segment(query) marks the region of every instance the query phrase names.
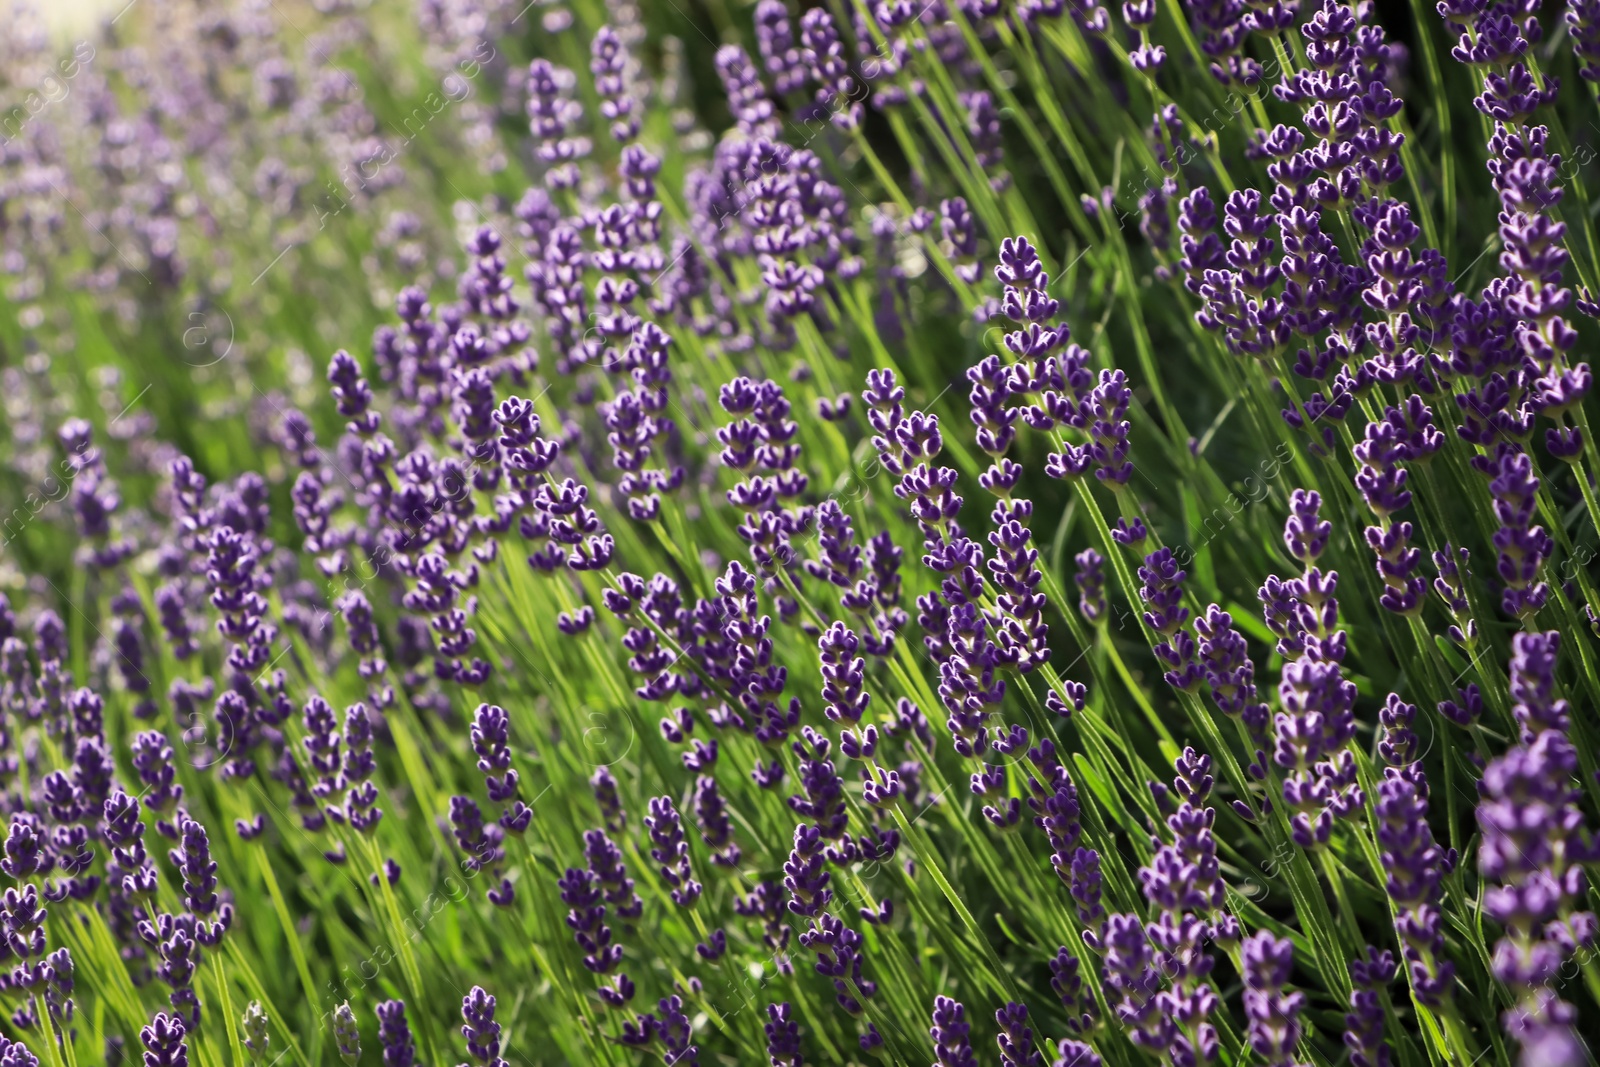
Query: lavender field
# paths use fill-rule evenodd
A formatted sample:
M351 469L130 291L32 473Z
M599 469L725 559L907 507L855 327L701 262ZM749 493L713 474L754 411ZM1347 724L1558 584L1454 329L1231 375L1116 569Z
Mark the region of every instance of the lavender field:
M142 0L5 14L0 69L0 1067L469 1067L882 1064L928 1067L1584 1067L1600 1034L1600 567L1600 474L1587 355L1600 337L1600 0L533 0Z

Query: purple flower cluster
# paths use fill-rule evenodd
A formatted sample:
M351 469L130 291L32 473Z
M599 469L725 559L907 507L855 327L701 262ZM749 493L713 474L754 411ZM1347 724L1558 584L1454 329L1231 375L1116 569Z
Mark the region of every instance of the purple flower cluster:
M1189 617L1189 610L1182 606L1183 584L1188 574L1179 567L1171 548L1161 548L1147 555L1137 573L1141 583L1139 594L1147 609L1142 614L1144 624L1161 637L1153 650L1166 669L1164 679L1175 688L1187 691L1197 688L1203 676L1202 666L1196 659L1196 643L1184 625Z
M687 843L677 811L669 797L655 797L649 801L649 811L644 820L654 846L650 855L660 866L660 875L669 887L674 903L686 908L693 907L701 895L703 886L693 878L689 863Z
M742 727L764 744L777 746L798 723L800 716L799 698L791 698L786 708L779 705L787 680L787 669L773 662L773 642L769 635L771 616L758 615L757 581L755 575L734 560L714 585L721 601L717 618L722 637L731 647L724 666L729 689L738 706L721 710L713 720ZM756 779L767 787L775 786L782 776L781 762L774 758L770 769L756 768Z
M1354 481L1379 524L1365 528L1365 539L1376 557L1377 572L1387 588L1379 599L1383 607L1402 616L1420 612L1428 584L1418 571L1422 551L1410 544L1413 528L1409 521L1394 522L1390 516L1408 506L1413 496L1407 486L1408 473L1403 462L1425 458L1442 445L1442 436L1431 424L1431 413L1419 397L1412 396L1404 412L1390 407L1384 419L1368 423L1363 440L1353 449L1359 468Z
M790 417L791 409L781 387L770 379L757 383L742 376L722 386L719 397L722 408L736 420L717 431L721 464L738 472L745 479L728 491L727 500L746 515L738 533L749 544L752 560L762 575L773 576L780 570L791 570L797 561L789 539L807 529L814 518L812 508L793 504L808 486L808 478L797 466L801 447L795 439L799 427Z
M1216 810L1204 805L1214 784L1209 757L1187 748L1177 762L1174 790L1183 800L1165 822L1173 840L1158 846L1149 864L1139 869L1138 876L1156 917L1142 931L1152 951L1145 963L1146 955L1133 944L1134 926L1113 916L1106 930L1108 975L1112 951L1127 953L1119 965L1124 998L1118 1014L1126 1010L1133 1040L1178 1064L1202 1064L1214 1061L1220 1044L1216 1027L1209 1020L1220 1001L1206 980L1214 964L1206 947L1213 942L1228 946L1238 943L1239 922L1222 910L1224 895L1213 831ZM1162 978L1169 987L1157 991Z
M1396 970L1393 955L1368 945L1365 959L1352 962L1350 968L1353 989L1350 996L1350 1010L1345 1016L1344 1042L1349 1049L1353 1067L1386 1067L1391 1061L1391 1049L1384 1039L1385 1014L1382 997L1385 990L1395 977Z
M545 183L553 191L573 188L579 180L578 161L587 156L590 146L586 138L571 133L572 127L582 115L582 107L569 97L575 83L572 72L537 58L530 65L526 82L528 94L526 109L532 134L537 140L537 155L546 168Z
M899 569L903 554L886 531L870 538L864 547L854 544L855 532L851 518L836 500L828 499L818 506L814 514L819 560L805 560L806 574L840 588L840 604L860 621L859 648L878 659L891 655L898 631L906 626L909 616L899 607L901 584Z
M1155 1052L1170 1047L1177 1034L1176 1021L1163 1012L1158 996L1161 991L1161 977L1156 965L1156 950L1142 922L1134 914L1111 914L1106 920L1095 945L1102 954L1103 988L1117 1021L1127 1030L1129 1039L1142 1048Z
M1418 999L1431 1006L1440 1006L1449 995L1454 981L1455 966L1444 956L1443 916L1439 910L1443 878L1455 867L1456 852L1440 848L1435 842L1428 820L1429 786L1417 757L1417 737L1411 730L1416 710L1391 693L1382 714L1383 735L1379 748L1387 766L1374 802L1376 837L1386 878L1386 889L1397 913L1396 924L1409 983Z
M1273 718L1273 760L1285 773L1281 798L1291 810L1291 835L1299 847L1319 847L1328 843L1335 818L1355 818L1361 813L1365 800L1357 779L1356 760L1349 747L1356 730L1354 707L1357 687L1344 677L1341 665L1347 650L1347 638L1339 623L1338 572L1323 572L1317 564L1331 537L1331 523L1320 518L1321 498L1317 493L1297 489L1291 496L1291 513L1285 525L1284 544L1306 568L1300 577L1284 581L1271 575L1258 592L1268 627L1278 636L1277 651L1286 657L1279 686L1281 709Z
M430 63L469 55L490 80L452 105L491 175L524 161L537 187L463 203L443 258L421 213L390 211L362 268L389 315L365 357L334 351L325 378L343 432L324 450L300 365L251 412L245 442L271 446L261 474L235 474L236 440L207 441L194 461L109 419L110 450L75 416L53 434L22 409L61 410L36 384L67 372L42 355L5 370L12 473L66 452L76 552L84 615L0 599L0 771L8 1005L16 1033L73 1036L75 983L104 969L59 945L108 930L136 988L155 982L167 1009L140 1032L147 1067L185 1067L207 985L198 978L246 909L220 881L241 849L277 847L240 789L283 798L327 858L385 895L400 877L380 799L404 769L390 812L429 793L416 761L470 751L484 794L446 767L447 831L513 927L555 896L607 1020L552 1039L612 1041L673 1065L738 1054L799 1067L802 1031L833 1059L841 1024L875 1057L903 1056L905 997L876 1000L874 976L902 982L930 876L950 896L982 881L1014 946L1070 944L1009 974L965 976L934 1001L930 1035L939 1067L975 1067L973 1020L1007 1067L1043 1067L1042 1017L1002 989L1049 976L1066 1022L1056 1067L1126 1062L1128 1044L1173 1067L1322 1058L1340 1024L1352 1067L1388 1067L1417 1057L1400 1027L1423 1028L1429 1054L1463 1062L1495 1038L1451 1000L1486 971L1526 1065L1582 1063L1580 990L1560 972L1595 948L1582 712L1595 693L1586 634L1570 627L1589 575L1552 589L1560 509L1593 500L1579 342L1566 268L1590 268L1558 93L1533 0L1441 1L1481 112L1498 215L1492 280L1468 294L1432 242L1471 231L1404 161L1450 140L1444 114L1402 117L1405 54L1360 2L1192 0L1178 29L1240 106L1244 137L1197 127L1175 101L1185 69L1155 0L1125 0L1119 39L1100 0L865 0L851 9L756 2L752 48L722 41L710 56L734 126L714 140L686 106L682 45L647 43L640 9L615 0L585 43L559 0L524 45L567 57L514 69L476 53L523 18L491 0L422 0ZM222 219L187 170L239 189L222 156L250 157L273 238L301 236L282 215L305 199L294 153L262 159L228 129L223 54L251 57L248 93L279 127L339 160L389 153L357 82L324 59L303 78L259 11L204 13L198 65L170 41L145 41L62 106L85 107L101 184L80 190L155 290L233 290L226 264L177 252ZM1263 413L1324 492L1292 490L1281 545L1233 545L1232 562L1293 559L1257 591L1266 630L1239 614L1236 577L1162 542L1226 491L1207 445L1262 431ZM27 352L87 352L39 299L71 268L46 243L66 218L37 194L75 158L39 128L0 147L0 260ZM523 774L572 785L574 703L627 693L659 710L660 737L592 772L589 832L534 821ZM804 988L733 1031L705 975L746 970L757 937L785 978L798 940L848 1018L814 1019ZM1477 880L1461 871L1423 766L1439 760L1400 692L1362 706L1373 684L1442 697L1444 764L1477 786ZM1036 107L1076 176L1037 160L1057 194L1093 174L1121 128L1148 181L1035 206ZM1502 634L1475 617L1467 512L1480 511L1512 637L1509 688L1481 660ZM1071 551L1095 698L1052 666L1050 615ZM155 308L94 243L82 291L134 327ZM375 1009L385 1067L415 1067L423 1005L387 1000ZM495 998L474 985L460 1007L470 1061L505 1067ZM1564 18L1582 80L1600 85L1600 6L1569 0ZM1340 589L1332 520L1355 507L1376 568ZM1165 690L1113 630L1107 562L1119 597L1135 595ZM681 959L629 967L649 994L639 1012L623 953L661 947L658 923L692 929ZM1259 908L1230 893L1223 874L1275 847ZM361 1058L357 1009L345 1001L325 1017L341 1060ZM1066 209L1094 247L1012 234ZM346 0L319 0L331 35L309 51L361 40ZM952 440L942 377L964 385L973 438ZM1012 868L1045 848L1063 898L1031 902L1038 871ZM531 134L518 157L500 151L497 121L524 109ZM1340 865L1364 855L1381 891L1337 892ZM987 530L964 527L967 481L990 495ZM1277 699L1257 679L1256 636L1274 645ZM252 1004L242 1040L264 1061L268 1019ZM1203 371L1193 402L1149 376L1171 372ZM924 698L940 702L955 757L938 752ZM1075 344L1062 305L1108 316ZM526 636L549 692L517 683ZM1156 729L1123 737L1124 689ZM214 850L215 812L240 812L236 840ZM36 1054L0 1038L0 1067L37 1067ZM564 839L573 865L533 877L548 848ZM1045 96L1060 68L1081 93L1071 108ZM1139 784L1157 746L1177 777ZM360 202L402 178L386 157ZM883 201L856 211L863 165ZM143 190L123 180L140 167L173 173ZM1434 649L1430 583L1450 627ZM1237 729L1217 738L1200 691ZM1133 428L1153 449L1134 481ZM1290 934L1308 937L1299 993ZM1226 1017L1239 981L1247 1032ZM911 529L923 569L901 572ZM1088 110L1151 105L1145 120ZM1540 447L1576 476L1540 471ZM649 835L631 840L625 797Z
M1555 546L1544 528L1534 523L1540 482L1533 472L1532 457L1515 445L1501 444L1489 459L1491 478L1489 488L1499 528L1494 537L1494 546L1497 551L1497 574L1505 584L1501 599L1502 608L1507 614L1528 619L1544 607L1549 597L1549 587L1540 577L1541 567Z
M656 1013L642 1013L635 1022L625 1022L620 1040L625 1045L636 1047L650 1047L668 1064L678 1067L699 1067L698 1048L692 1044L691 1018L684 1013L682 997L674 994L659 1001Z
M1526 1055L1561 1064L1582 1062L1574 1030L1577 1010L1558 996L1554 988L1558 971L1571 953L1592 951L1600 928L1593 913L1582 909L1586 879L1582 865L1596 853L1572 784L1578 757L1567 734L1564 702L1553 699L1557 634L1517 634L1512 670L1519 722L1528 739L1489 764L1481 780L1477 819L1483 837L1478 860L1479 873L1493 884L1484 897L1484 913L1505 931L1495 946L1491 965L1495 978L1513 990L1514 1003L1503 1021Z
M930 1031L935 1051L935 1067L976 1067L977 1061L970 1040L970 1024L966 1022L964 1005L950 998L939 995L935 1001Z
M495 1021L496 999L481 987L475 985L462 1000L461 1011L463 1022L461 1033L465 1041L469 1056L478 1067L506 1067L506 1061L500 1057L500 1035L503 1027Z
M1293 966L1293 945L1286 939L1280 939L1264 930L1243 941L1244 989L1244 1005L1249 1022L1247 1039L1253 1052L1274 1067L1292 1067L1302 1031L1300 1017L1307 999L1301 992L1286 992Z

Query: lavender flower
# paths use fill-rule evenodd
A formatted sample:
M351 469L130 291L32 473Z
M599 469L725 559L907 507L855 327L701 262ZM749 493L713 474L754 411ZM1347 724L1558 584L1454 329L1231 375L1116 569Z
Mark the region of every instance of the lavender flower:
M1088 548L1074 557L1078 567L1074 579L1080 591L1079 610L1086 621L1095 624L1105 617L1107 606L1104 588L1103 557L1092 548Z
M1251 1049L1268 1063L1280 1067L1290 1067L1301 1033L1300 1015L1305 1003L1305 994L1298 992L1285 992L1293 965L1293 945L1286 939L1280 940L1264 929L1244 941L1243 950L1245 988L1244 1003L1249 1023L1247 1036Z
M1383 1039L1385 1018L1382 991L1394 980L1395 964L1392 954L1369 945L1365 960L1354 961L1350 967L1353 988L1350 998L1350 1010L1345 1017L1344 1041L1350 1052L1353 1067L1386 1067L1391 1061L1391 1049Z
M1600 10L1589 0L1571 0L1564 16L1572 42L1573 51L1580 63L1579 74L1585 80L1592 83L1600 83Z
M1100 868L1100 855L1095 849L1079 847L1072 857L1069 891L1073 899L1074 908L1080 923L1084 928L1084 942L1097 950L1103 946L1103 939L1096 931L1101 929L1106 914L1101 902L1103 879Z
M1443 919L1436 906L1441 894L1442 878L1454 864L1454 855L1437 848L1427 821L1428 810L1426 781L1420 777L1420 766L1410 772L1387 768L1376 799L1377 835L1387 881L1385 886L1399 913L1396 923L1411 985L1421 1001L1434 1006L1441 1005L1453 985L1454 967L1444 956Z
M772 662L773 644L769 634L771 620L769 616L757 614L756 577L735 560L715 583L722 610L719 615L721 636L734 646L728 688L740 705L738 709L729 709L730 720L753 733L756 738L766 744L779 744L798 722L800 715L798 698L792 698L786 708L779 705L787 675L785 669Z
M207 576L212 590L210 601L223 614L217 629L233 643L227 662L237 678L246 679L266 664L270 645L277 632L272 625L263 621L267 613L267 605L260 592L270 584L270 578L259 569L260 549L252 535L227 526L220 526L212 532L207 543Z
M673 902L684 908L694 907L702 891L702 885L693 879L689 863L687 843L682 830L680 817L670 798L662 796L649 800L649 814L644 818L654 846L650 854L660 866L660 875L669 886Z
M1556 630L1545 633L1518 633L1512 637L1512 657L1510 667L1510 694L1514 702L1513 714L1521 730L1523 744L1531 744L1543 731L1552 730L1567 734L1570 726L1568 701L1556 697L1555 665L1561 642L1561 635Z
M804 818L811 820L822 837L829 841L839 841L845 837L848 815L845 805L843 781L838 774L834 764L828 757L832 742L808 726L802 730L802 740L793 744L794 753L801 760L800 773L804 796L789 797L789 806ZM843 848L850 848L847 839Z
M135 695L136 702L130 713L136 718L146 720L153 718L157 711L157 704L149 697L151 683L144 670L145 656L144 624L145 618L142 604L134 590L126 588L112 598L112 608L115 618L113 633L113 643L116 649L118 670L126 689ZM78 693L92 693L84 688Z
M1008 1002L1005 1007L996 1011L996 1021L1001 1029L997 1039L1000 1049L1002 1067L1043 1067L1042 1056L1035 1047L1032 1029L1027 1025L1028 1013L1026 1006L1015 1002Z
M38 1067L40 1060L20 1041L15 1041L0 1035L0 1063L8 1067ZM159 1061L155 1064L149 1064L148 1067L167 1067ZM183 1067L182 1063L175 1062L172 1067Z
M79 532L84 542L79 554L86 566L99 569L111 569L133 553L133 543L128 539L115 537L112 521L121 504L121 497L114 482L109 478L100 450L92 446L92 427L84 420L75 418L63 423L57 436L69 455L66 465L73 475L70 497Z
M268 1027L268 1018L259 1001L252 1000L246 1008L241 1019L240 1029L242 1042L250 1053L253 1061L259 1063L265 1056L270 1045L270 1037ZM404 1067L404 1065L391 1065L391 1067Z
M1080 962L1063 945L1049 961L1051 976L1051 988L1059 998L1068 1015L1067 1025L1070 1032L1080 1034L1090 1030L1095 1023L1096 1005L1092 993L1084 987L1080 971Z
M1140 35L1140 45L1129 53L1129 60L1135 69L1151 77L1165 64L1165 48L1152 42L1148 30L1155 20L1156 5L1148 0L1126 0L1122 5L1123 16L1129 27Z
M469 686L481 685L489 673L489 664L480 658L467 658L476 643L477 634L467 623L476 606L476 598L468 598L462 605L458 594L467 580L458 573L450 571L444 556L430 552L418 562L416 569L417 588L405 594L404 603L409 610L432 615L433 627L439 636L434 664L436 674L441 680L456 681Z
M1492 460L1490 490L1500 527L1493 540L1498 553L1497 571L1505 586L1501 602L1504 611L1519 618L1526 618L1540 610L1548 599L1549 591L1546 583L1538 580L1541 565L1553 550L1553 543L1542 527L1533 523L1540 482L1533 474L1531 458L1514 445L1502 444L1497 449Z
M584 956L584 964L592 973L607 974L620 963L623 952L622 946L611 943L611 929L604 924L606 908L602 902L603 896L592 869L568 868L558 883L562 900L570 908L566 920Z
M164 583L155 590L155 602L161 626L175 659L182 661L192 656L198 649L188 618L188 607L181 587L173 583Z
M188 1051L185 1039L188 1029L181 1018L158 1012L152 1019L150 1024L142 1029L140 1035L141 1042L146 1050L143 1057L144 1067L188 1067Z
M614 833L619 832L626 827L626 813L617 794L616 780L607 767L598 767L589 781L607 829Z
M1489 168L1501 201L1501 266L1507 271L1506 310L1523 320L1514 335L1539 376L1529 384L1534 405L1557 424L1546 433L1546 445L1557 458L1571 461L1584 446L1580 428L1565 425L1568 412L1586 396L1593 384L1588 364L1571 365L1567 356L1577 337L1564 318L1572 293L1559 286L1568 256L1564 242L1565 225L1550 218L1564 193L1559 184L1559 158L1549 151L1546 128L1521 126L1538 107L1554 99L1557 84L1551 81L1541 90L1521 62L1511 64L1505 75L1486 74L1484 91L1474 105L1497 120L1489 145ZM1537 29L1538 23L1530 19L1527 28Z
M1083 828L1077 787L1056 755L1054 744L1048 737L1026 753L1036 772L1027 779L1030 795L1027 805L1034 813L1034 825L1043 830L1051 848L1050 864L1066 886L1072 885L1072 864Z
M610 26L600 26L591 43L591 71L594 76L596 90L601 98L601 114L611 122L611 134L616 141L625 143L637 137L641 119L634 113L635 102L626 90L629 56L621 40Z
M578 161L588 154L589 146L586 138L568 135L571 127L582 114L582 108L568 97L575 83L572 72L537 58L529 66L527 84L529 94L526 106L531 131L538 140L538 155L545 168L545 184L553 190L574 188L579 180Z
M643 903L634 889L634 881L627 877L620 848L601 831L592 830L584 832L585 854L590 870L603 888L606 903L618 919L637 919L642 915Z
M1229 945L1238 942L1239 922L1222 911L1224 893L1212 828L1216 810L1204 804L1214 784L1210 757L1186 748L1177 761L1174 791L1183 798L1176 811L1167 817L1166 825L1174 840L1157 848L1149 865L1137 872L1146 896L1159 914L1145 931L1158 956L1160 973L1168 979L1170 988L1155 995L1156 1011L1184 1022L1180 1030L1168 1035L1160 1026L1139 1032L1170 1040L1172 1062L1203 1064L1215 1060L1219 1040L1216 1028L1208 1019L1218 1006L1218 999L1205 980L1214 965L1205 945L1212 939Z
M753 137L774 136L777 131L773 105L761 83L757 70L742 47L730 43L719 48L714 57L715 65L727 96L729 106L741 129Z
M481 810L471 798L463 796L451 797L449 819L458 845L467 856L462 862L466 869L495 871L504 858L504 832L498 824L485 824ZM511 886L508 880L502 880L501 885L490 890L492 902L509 904L511 899Z
M951 998L937 996L933 1011L933 1024L929 1031L935 1045L936 1067L976 1067L977 1061L970 1042L970 1025L965 1020L965 1007Z
M1182 690L1191 690L1197 687L1202 677L1202 669L1195 659L1196 645L1184 625L1190 615L1188 609L1181 606L1183 583L1188 574L1178 567L1171 549L1161 548L1147 556L1137 573L1141 581L1140 596L1149 609L1142 614L1145 624L1164 638L1155 647L1156 655L1168 668L1164 676L1169 685Z
M1132 395L1122 370L1103 371L1085 406L1085 413L1093 419L1088 429L1092 442L1089 452L1096 466L1095 477L1114 489L1125 486L1133 474L1133 464L1128 460L1130 423L1125 418Z
M1330 838L1334 816L1358 812L1362 799L1350 757L1338 755L1354 734L1353 704L1356 686L1343 678L1337 664L1305 658L1284 665L1279 691L1283 709L1274 718L1275 762L1287 772L1283 786L1283 800L1296 814L1291 818L1292 836L1300 847L1324 846Z
M171 858L182 874L186 904L196 917L203 919L218 913L220 926L225 929L232 916L232 905L223 904L219 906L215 873L217 866L211 859L209 845L204 827L192 819L181 822L182 847L172 851Z
M824 685L822 695L828 702L824 712L831 721L853 723L858 722L870 703L871 696L865 690L865 660L853 655L860 645L859 638L841 623L836 623L819 639Z
M1225 263L1223 247L1215 232L1217 224L1216 208L1208 190L1202 186L1180 201L1178 217L1181 257L1176 266L1187 276L1183 286L1198 296L1202 293L1206 272L1220 269ZM1202 326L1211 326L1204 310L1197 315Z
M717 440L724 446L719 454L722 464L737 471L745 478L726 494L729 502L746 514L737 532L750 546L752 560L763 575L774 575L779 569L790 570L797 561L789 539L807 525L811 517L809 509L779 506L803 493L809 479L796 466L801 447L795 440L799 425L789 418L791 409L781 387L770 379L757 383L742 376L723 386L719 395L722 408L737 420L717 432Z
M1554 1062L1576 1062L1575 1010L1554 993L1555 976L1570 952L1591 950L1600 927L1592 913L1580 910L1583 880L1574 859L1589 854L1593 846L1571 784L1578 758L1565 733L1565 709L1552 699L1556 643L1552 635L1522 634L1516 645L1513 675L1519 723L1532 739L1512 749L1485 768L1476 815L1483 838L1479 853L1479 874L1496 883L1484 896L1484 913L1503 927L1504 935L1495 945L1491 970L1513 991L1514 1005L1503 1018L1507 1031L1522 1044L1524 1056L1551 1054Z
M793 849L784 867L785 875L784 884L793 896L788 909L795 914L815 918L832 897L832 891L827 888L831 876L823 869L822 835L818 828L802 823L795 830Z
M1001 169L1003 159L1003 139L998 111L989 92L982 90L975 90L961 94L960 103L966 111L966 130L976 155L975 161L988 177L989 184L997 193L1009 188L1011 176Z
M807 77L804 54L796 45L787 9L782 0L762 0L756 7L754 18L759 52L777 95L783 97L804 87ZM806 48L815 50L808 41Z
M807 75L817 83L816 104L834 126L845 131L859 129L863 109L856 98L856 84L836 28L826 8L812 8L801 16L801 40L806 67L803 73L797 70L786 79L798 86ZM780 77L775 83L780 93L784 92L784 79ZM780 0L770 0L775 6Z
M375 1010L379 1023L379 1038L385 1067L412 1067L415 1062L415 1044L407 1021L404 1003L398 999L380 1002Z
M1376 567L1387 588L1379 602L1395 614L1409 615L1420 611L1428 583L1416 571L1422 552L1409 544L1413 527L1409 521L1393 522L1390 516L1408 506L1413 494L1406 488L1408 472L1400 463L1418 457L1419 451L1408 438L1405 421L1397 409L1391 409L1387 418L1367 424L1364 440L1355 447L1354 454L1360 467L1354 479L1368 506L1379 519L1379 525L1367 527L1365 537L1377 558Z
M1451 616L1452 624L1448 631L1449 637L1458 644L1469 647L1475 644L1479 635L1477 621L1473 618L1471 604L1466 591L1465 574L1471 574L1467 569L1469 551L1465 547L1457 548L1447 541L1443 549L1431 553L1437 576L1433 583L1433 588Z
M689 1018L683 1011L682 998L675 994L657 1002L657 1013L644 1013L637 1021L624 1024L621 1040L623 1044L637 1047L659 1045L659 1051L665 1063L687 1067L698 1067L698 1048L691 1044L692 1033Z
M371 835L384 815L382 809L377 807L378 789L372 778L376 765L371 747L372 735L372 721L365 705L358 702L346 709L343 739L345 752L342 774L347 790L343 813L352 827L360 833Z
M778 973L788 976L793 973L793 965L787 954L793 928L782 920L787 909L780 884L772 881L759 882L748 896L734 898L734 909L737 915L761 919L763 944L773 952L773 962ZM819 877L827 878L825 873Z
M700 775L696 780L694 805L703 840L711 850L713 863L719 866L732 867L737 865L742 855L740 848L734 840L731 821L727 814L725 804L718 790L715 778L708 775Z
M1025 674L1049 661L1048 626L1042 619L1048 599L1037 590L1044 578L1038 565L1039 553L1032 545L1032 533L1024 523L1033 513L1031 501L1002 499L996 503L992 518L996 528L988 537L995 554L986 564L997 587L1002 590L997 599L997 605L1004 616L999 634L999 642L1004 655Z
M1198 655L1213 701L1224 714L1241 720L1254 744L1264 744L1270 715L1267 705L1259 700L1255 680L1255 671L1245 640L1234 626L1232 616L1213 603L1193 624L1198 638ZM1264 773L1265 753L1257 749L1255 765Z
M940 206L940 231L943 238L950 245L948 253L953 262L954 273L962 281L970 285L976 283L982 275L982 265L978 258L977 231L976 224L966 200L960 196L942 200Z
M764 1024L767 1052L771 1067L801 1067L803 1062L800 1047L798 1026L792 1021L790 1005L785 1001L767 1006L768 1022Z
M1062 1054L1054 1063L1052 1067L1102 1067L1103 1061L1090 1045L1077 1041L1069 1040L1061 1042L1058 1047Z
M483 1067L504 1067L506 1062L499 1056L501 1026L494 1020L496 1000L481 987L474 985L462 1002L461 1013L463 1020L461 1032L465 1040L468 1052L473 1061Z
M75 1010L75 1003L71 996L75 986L73 975L75 970L69 949L61 948L47 955L34 976L43 986L42 998L53 1023L58 1030L71 1025Z
M1167 1047L1175 1037L1176 1027L1173 1019L1163 1013L1157 997L1160 987L1160 975L1156 968L1154 950L1143 925L1136 916L1129 914L1113 914L1108 917L1098 939L1103 951L1103 978L1106 991L1118 1020L1129 1032L1130 1040L1147 1049L1158 1050Z
M497 803L507 802L516 796L519 777L517 771L511 766L510 725L508 714L497 705L480 704L475 712L470 734L473 749L478 757L477 764L479 770L484 773L490 799Z
M347 1001L334 1008L332 1021L336 1048L340 1057L349 1067L353 1067L359 1061L360 1055L359 1031L353 1011Z

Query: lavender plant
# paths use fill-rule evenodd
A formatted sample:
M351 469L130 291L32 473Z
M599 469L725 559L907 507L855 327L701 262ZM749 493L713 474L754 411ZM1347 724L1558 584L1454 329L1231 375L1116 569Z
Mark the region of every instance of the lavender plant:
M1600 121L1600 16L1592 3L996 0L696 0L421 0L413 5L177 1L129 6L78 42L61 42L18 2L0 39L0 893L0 1067L436 1064L807 1064L1581 1067L1600 1035L1599 870L1600 499L1586 351L1600 336L1600 248L1589 191Z

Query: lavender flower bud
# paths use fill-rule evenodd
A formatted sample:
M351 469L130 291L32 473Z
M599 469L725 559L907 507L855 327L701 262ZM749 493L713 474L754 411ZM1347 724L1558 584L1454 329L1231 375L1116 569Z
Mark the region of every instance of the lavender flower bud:
M266 1056L270 1043L268 1027L268 1018L259 1001L251 1001L243 1014L240 1027L243 1044L250 1053L253 1061L259 1062Z
M375 1010L379 1023L379 1037L385 1067L413 1067L415 1060L415 1044L407 1021L404 1002L397 999L380 1002Z
M768 1022L763 1025L766 1035L766 1050L772 1067L801 1067L802 1061L798 1026L793 1020L790 1006L786 1001L767 1006Z
M347 1001L335 1007L332 1021L336 1046L339 1056L349 1067L353 1067L360 1059L360 1050L359 1031L353 1011Z
M680 818L670 798L664 797L651 798L645 822L654 846L650 854L660 866L661 877L668 883L673 901L681 907L693 907L702 892L702 885L693 879L689 864L687 843L682 830Z
M504 1067L505 1061L499 1057L501 1026L494 1019L496 1000L479 986L474 986L462 1001L461 1011L463 1022L461 1033L465 1039L469 1055L477 1063L486 1067Z
M1278 939L1263 929L1242 944L1245 982L1244 1005L1249 1022L1248 1039L1253 1052L1275 1067L1289 1067L1301 1034L1300 1014L1305 1004L1304 993L1285 993L1293 963L1292 942Z
M144 1067L188 1067L188 1051L185 1039L187 1028L179 1017L158 1012L153 1018L150 1025L141 1029L140 1038L146 1050L143 1057Z
M970 1025L965 1020L965 1008L959 1002L941 995L935 1001L930 1032L935 1048L935 1067L975 1067L977 1062L970 1041Z

